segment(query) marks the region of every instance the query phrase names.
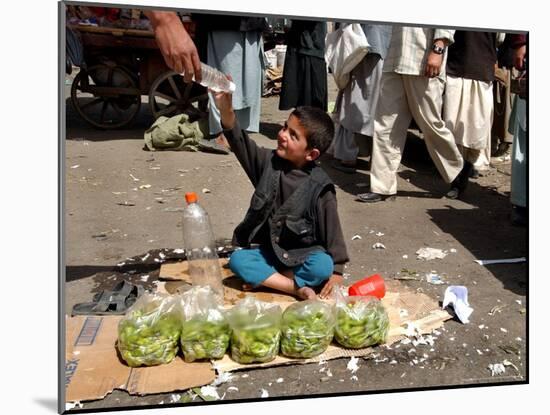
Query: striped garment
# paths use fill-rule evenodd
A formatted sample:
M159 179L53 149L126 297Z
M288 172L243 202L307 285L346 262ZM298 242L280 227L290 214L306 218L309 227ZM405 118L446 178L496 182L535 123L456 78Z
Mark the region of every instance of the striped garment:
M383 72L393 72L405 75L424 75L424 70L428 56L431 51L431 47L435 39L447 39L449 44L453 43L455 30L450 30L429 28L413 27L393 26L392 35L388 52L384 63ZM441 72L440 76L444 75L445 63L445 59L441 68Z

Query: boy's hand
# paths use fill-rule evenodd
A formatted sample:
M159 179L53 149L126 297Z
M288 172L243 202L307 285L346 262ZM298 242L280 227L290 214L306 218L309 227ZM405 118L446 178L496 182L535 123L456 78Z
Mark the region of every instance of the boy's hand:
M224 129L233 129L235 122L235 114L233 110L232 103L232 94L224 92L216 92L212 90L209 90L213 95L216 106L220 112L221 124ZM227 75L228 80L232 80L231 76Z
M324 299L329 297L332 293L335 286L340 285L343 283L343 276L339 274L332 274L332 275L327 281L321 291L319 296Z

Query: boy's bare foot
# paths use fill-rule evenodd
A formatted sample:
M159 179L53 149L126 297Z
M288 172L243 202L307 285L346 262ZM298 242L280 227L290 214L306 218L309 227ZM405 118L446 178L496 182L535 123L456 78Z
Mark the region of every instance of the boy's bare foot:
M231 150L230 147L229 143L227 139L224 135L225 134L221 133L214 139L217 144L225 148L230 151Z
M242 285L242 290L245 291L252 291L253 289L253 288L252 284L244 283Z
M310 287L304 286L305 287L298 288L296 291L296 295L303 300L314 299L317 297L314 290Z

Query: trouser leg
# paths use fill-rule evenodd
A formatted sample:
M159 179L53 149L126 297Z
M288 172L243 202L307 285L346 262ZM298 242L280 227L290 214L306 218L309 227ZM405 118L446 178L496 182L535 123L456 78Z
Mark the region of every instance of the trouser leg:
M376 112L370 175L372 192L386 195L391 195L397 193L397 173L401 160L406 140L407 130L411 120L411 113L409 109L401 75L389 72L382 74L379 99Z

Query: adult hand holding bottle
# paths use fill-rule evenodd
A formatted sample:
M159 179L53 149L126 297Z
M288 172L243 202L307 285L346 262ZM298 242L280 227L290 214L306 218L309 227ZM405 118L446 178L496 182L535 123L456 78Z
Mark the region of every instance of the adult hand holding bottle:
M183 73L185 82L190 82L194 79L198 82L202 81L201 65L197 50L193 41L183 25L182 21L175 12L145 11L144 14L148 17L152 24L156 40L167 66L174 71L178 73Z

